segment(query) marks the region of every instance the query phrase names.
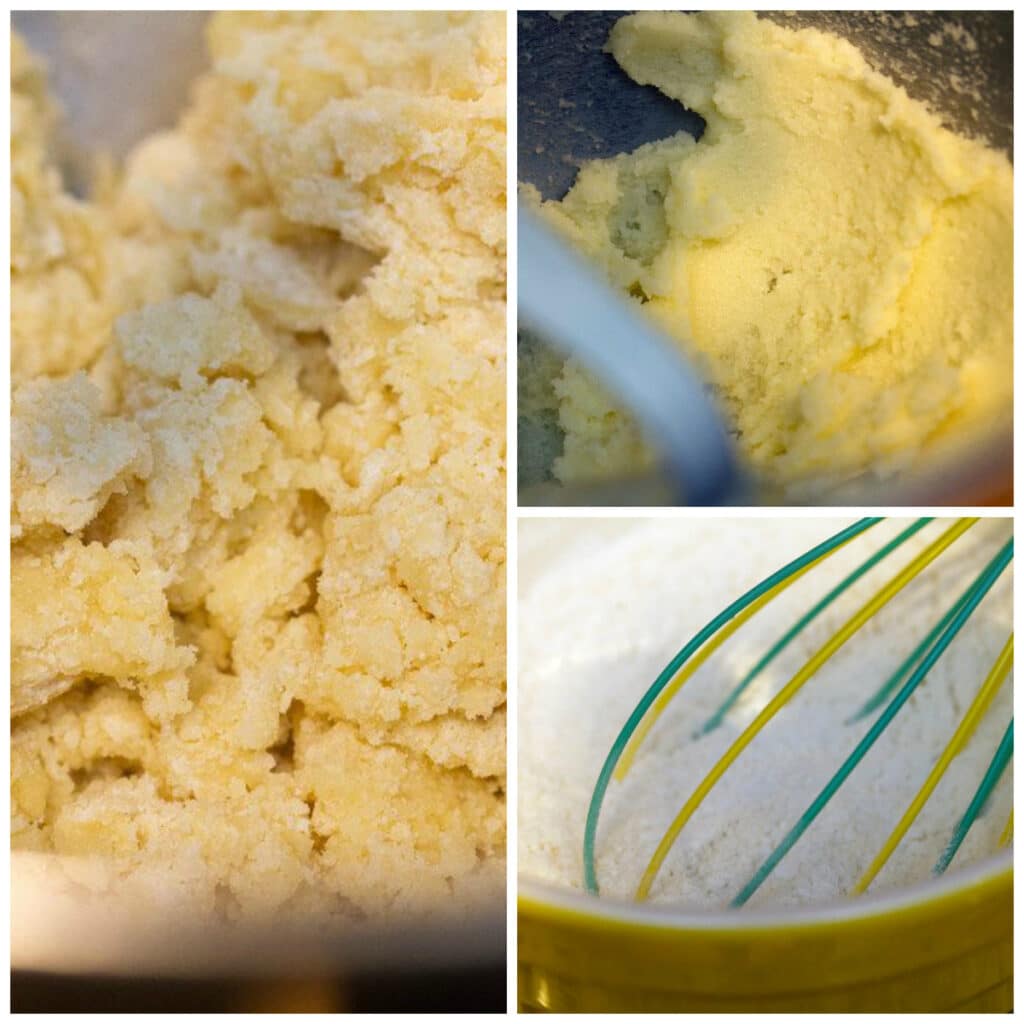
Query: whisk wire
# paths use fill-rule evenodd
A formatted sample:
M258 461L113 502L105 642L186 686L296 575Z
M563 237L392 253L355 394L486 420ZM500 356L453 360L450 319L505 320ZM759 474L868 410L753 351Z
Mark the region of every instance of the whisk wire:
M1009 672L1013 662L1013 636L1011 635L989 672L985 681L928 777L876 857L854 888L854 894L863 893L882 869L927 802L954 759L962 750L977 727Z
M817 566L837 550L837 548L823 554L778 583L741 612L730 622L717 631L682 668L658 696L630 739L614 772L614 778L618 781L623 780L631 768L638 750L666 707L683 686L719 647L746 622L779 594Z
M896 691L899 685L920 661L937 638L962 609L969 599L973 589L969 586L956 602L913 650L899 667L889 678L856 713L846 720L846 724L851 725L867 717L884 704L887 699Z
M933 874L937 876L943 874L955 856L966 837L971 827L985 805L1002 776L1012 757L1013 751L1013 721L1012 718L980 784L965 813L958 823L950 840L933 869Z
M698 730L693 734L695 738L708 734L720 725L736 702L762 672L814 619L863 576L909 539L933 519L926 517L918 520L899 534L867 559L829 592L791 627L766 653L728 695L724 701ZM634 738L640 735L639 729Z
M620 731L609 752L598 776L588 809L583 842L584 880L587 890L594 894L599 894L595 863L595 843L601 808L614 771L632 735L658 696L695 652L725 624L781 581L789 577L809 563L816 561L823 555L836 549L877 524L881 517L866 517L837 533L792 561L763 580L717 615L679 651L648 689Z
M760 887L799 839L860 762L944 652L1012 558L1013 544L1011 539L989 564L971 586L971 596L932 647L907 682L791 830L766 859L732 902L732 906L739 907L746 903ZM945 534L936 544L945 539Z
M719 780L764 727L802 688L811 677L868 621L882 609L888 602L977 522L977 517L958 521L920 553L847 621L790 680L746 728L699 784L677 815L662 838L644 873L635 895L637 902L646 899L652 884L664 860L683 828ZM765 877L786 852L787 846L765 873Z
M1013 835L1013 811L1012 808L1006 825L999 839L999 846L1007 846L1012 841Z

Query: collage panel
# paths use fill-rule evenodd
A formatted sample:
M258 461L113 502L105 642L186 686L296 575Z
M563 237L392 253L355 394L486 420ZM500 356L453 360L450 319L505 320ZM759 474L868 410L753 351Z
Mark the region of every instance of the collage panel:
M1012 1007L1013 524L1011 519L644 517L520 519L518 542L518 1000L523 1012L908 1012L943 1009L998 1011Z
M1012 12L519 12L518 14L518 486L521 505L736 505L955 506L1012 505Z
M507 11L15 11L11 44L11 725L12 1005L20 1012L506 1011L506 459Z

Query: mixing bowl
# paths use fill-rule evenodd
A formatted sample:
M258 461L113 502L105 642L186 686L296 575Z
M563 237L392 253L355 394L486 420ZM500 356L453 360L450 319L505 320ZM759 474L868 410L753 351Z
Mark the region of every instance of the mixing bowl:
M624 12L572 12L568 13L524 12L518 18L518 179L535 186L545 199L561 198L571 186L580 165L587 160L613 156L684 130L699 137L704 121L652 88L635 85L602 48L612 25ZM843 36L858 46L872 64L936 112L954 130L982 139L1012 156L1012 12L824 12L766 13L787 26L812 26ZM519 337L518 480L521 505L616 504L671 504L674 490L656 475L601 482L600 486L563 486L552 479L552 464L562 450L562 434L550 395L542 397L561 365L536 338ZM937 465L879 485L857 480L840 492L816 491L812 480L801 486L811 504L880 505L1012 505L1012 423L1009 417L994 423L984 438L936 459ZM766 489L756 500L768 504L783 500Z
M521 878L518 905L518 999L523 1011L580 1012L966 1012L1006 1012L1012 1008L1012 854L1007 851L949 876L900 891L820 907L771 911L681 912L657 906L622 903Z
M836 897L844 870L851 885L863 871L951 735L943 726L930 747L924 722L891 739L893 743L923 741L918 766L892 761L893 772L858 778L856 768L851 784L864 786L844 807L833 805L832 831L809 841L771 898L740 909L716 909L739 890L835 769L829 743L851 750L835 732L821 745L811 734L826 727L812 688L769 726L777 737L761 736L767 759L748 770L756 745L731 770L748 772L729 793L741 810L733 815L709 798L706 829L676 846L672 873L650 903L630 899L658 839L698 781L782 684L846 618L845 608L738 713L735 732L701 755L689 738L765 649L764 637L779 635L795 609L805 610L861 559L859 554L781 611L742 627L766 632L733 638L675 698L675 719L656 736L608 804L597 852L601 898L584 890L584 815L603 759L624 720L670 655L716 611L763 572L749 564L754 542L776 566L817 539L807 529L831 532L820 520L792 519L793 540L784 552L770 522L717 517L616 517L586 519L532 517L520 523L517 583L520 596L518 999L524 1011L798 1012L1009 1010L1012 1004L1013 904L1012 852L994 845L1013 804L1009 778L998 810L987 818L991 839L938 879L929 872L981 776L968 769L963 790L933 820L942 823L931 839L919 832L911 869L857 898ZM907 652L902 645L887 653L885 619L879 619L847 662L823 668L817 686L836 690L850 678L870 694ZM958 723L967 703L943 688L942 673L975 678L971 663L989 664L977 651L1003 645L1012 619L1012 587L1005 587L1005 605L981 614L960 663L935 666L931 696L948 695ZM901 640L922 635L938 606L913 600L892 609ZM707 566L719 557L736 575L736 585L709 580ZM1012 713L1012 693L991 723L993 744ZM977 526L1002 544L1003 520L990 518ZM942 581L941 606L960 587L948 575ZM962 570L973 576L978 553L963 552ZM647 526L660 539L646 548L635 540ZM813 902L796 902L819 877L823 881ZM667 902L672 892L693 894L689 907ZM886 794L896 777L907 788L898 799ZM698 754L690 763L673 757L688 745ZM666 608L667 633L654 619L654 607ZM777 763L764 787L752 776ZM977 765L987 765L992 748L983 741ZM668 804L646 792L653 785L669 795ZM825 750L826 773L815 760L814 749ZM673 532L686 540L674 548L667 537ZM930 707L921 692L915 715ZM646 630L635 625L646 614L653 620Z
M11 986L13 1007L20 1012L186 1010L191 1012L316 1009L320 1011L355 1010L503 1010L506 1004L506 918L503 894L459 915L348 924L299 919L245 922L229 926L199 921L178 908L116 907L84 898L77 871L89 878L90 866L65 868L57 856L18 851L11 854ZM78 12L22 11L13 13L12 25L47 62L52 89L63 109L55 150L68 188L87 194L98 152L120 159L146 134L171 127L186 101L192 79L206 67L203 33L207 12Z

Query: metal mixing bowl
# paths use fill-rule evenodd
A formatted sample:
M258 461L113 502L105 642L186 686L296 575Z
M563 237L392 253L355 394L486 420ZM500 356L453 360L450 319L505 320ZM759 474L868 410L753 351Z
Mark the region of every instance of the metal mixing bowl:
M385 1010L504 1010L506 1003L505 906L499 899L469 915L324 928L319 922L263 922L219 928L168 912L117 913L87 904L34 854L12 854L11 966L13 1006L22 1011L175 1009L197 1011L254 1009ZM87 194L97 152L121 158L145 135L172 126L187 99L189 84L207 63L202 38L206 12L14 12L11 23L49 64L50 84L63 109L56 154L69 188Z

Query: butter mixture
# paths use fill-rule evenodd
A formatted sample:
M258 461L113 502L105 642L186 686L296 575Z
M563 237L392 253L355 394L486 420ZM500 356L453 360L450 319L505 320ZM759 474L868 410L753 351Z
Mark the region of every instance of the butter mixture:
M623 18L613 27L607 47L626 73L701 114L708 126L699 142L684 133L618 157L586 163L565 199L541 206L547 217L679 342L714 386L749 464L797 493L813 478L816 487L866 474L883 478L1009 421L1012 398L1012 167L1003 154L943 129L938 119L866 63L856 48L836 37L809 30L793 31L747 13L642 13ZM566 445L553 470L562 481L626 472L651 458L635 427L572 361L554 382Z
M60 855L127 899L231 917L291 911L359 916L465 903L504 886L505 644L505 21L502 13L262 13L217 14L207 31L211 63L177 129L148 139L88 203L66 194L47 150L55 115L40 65L16 37L12 43L12 842L15 850Z

